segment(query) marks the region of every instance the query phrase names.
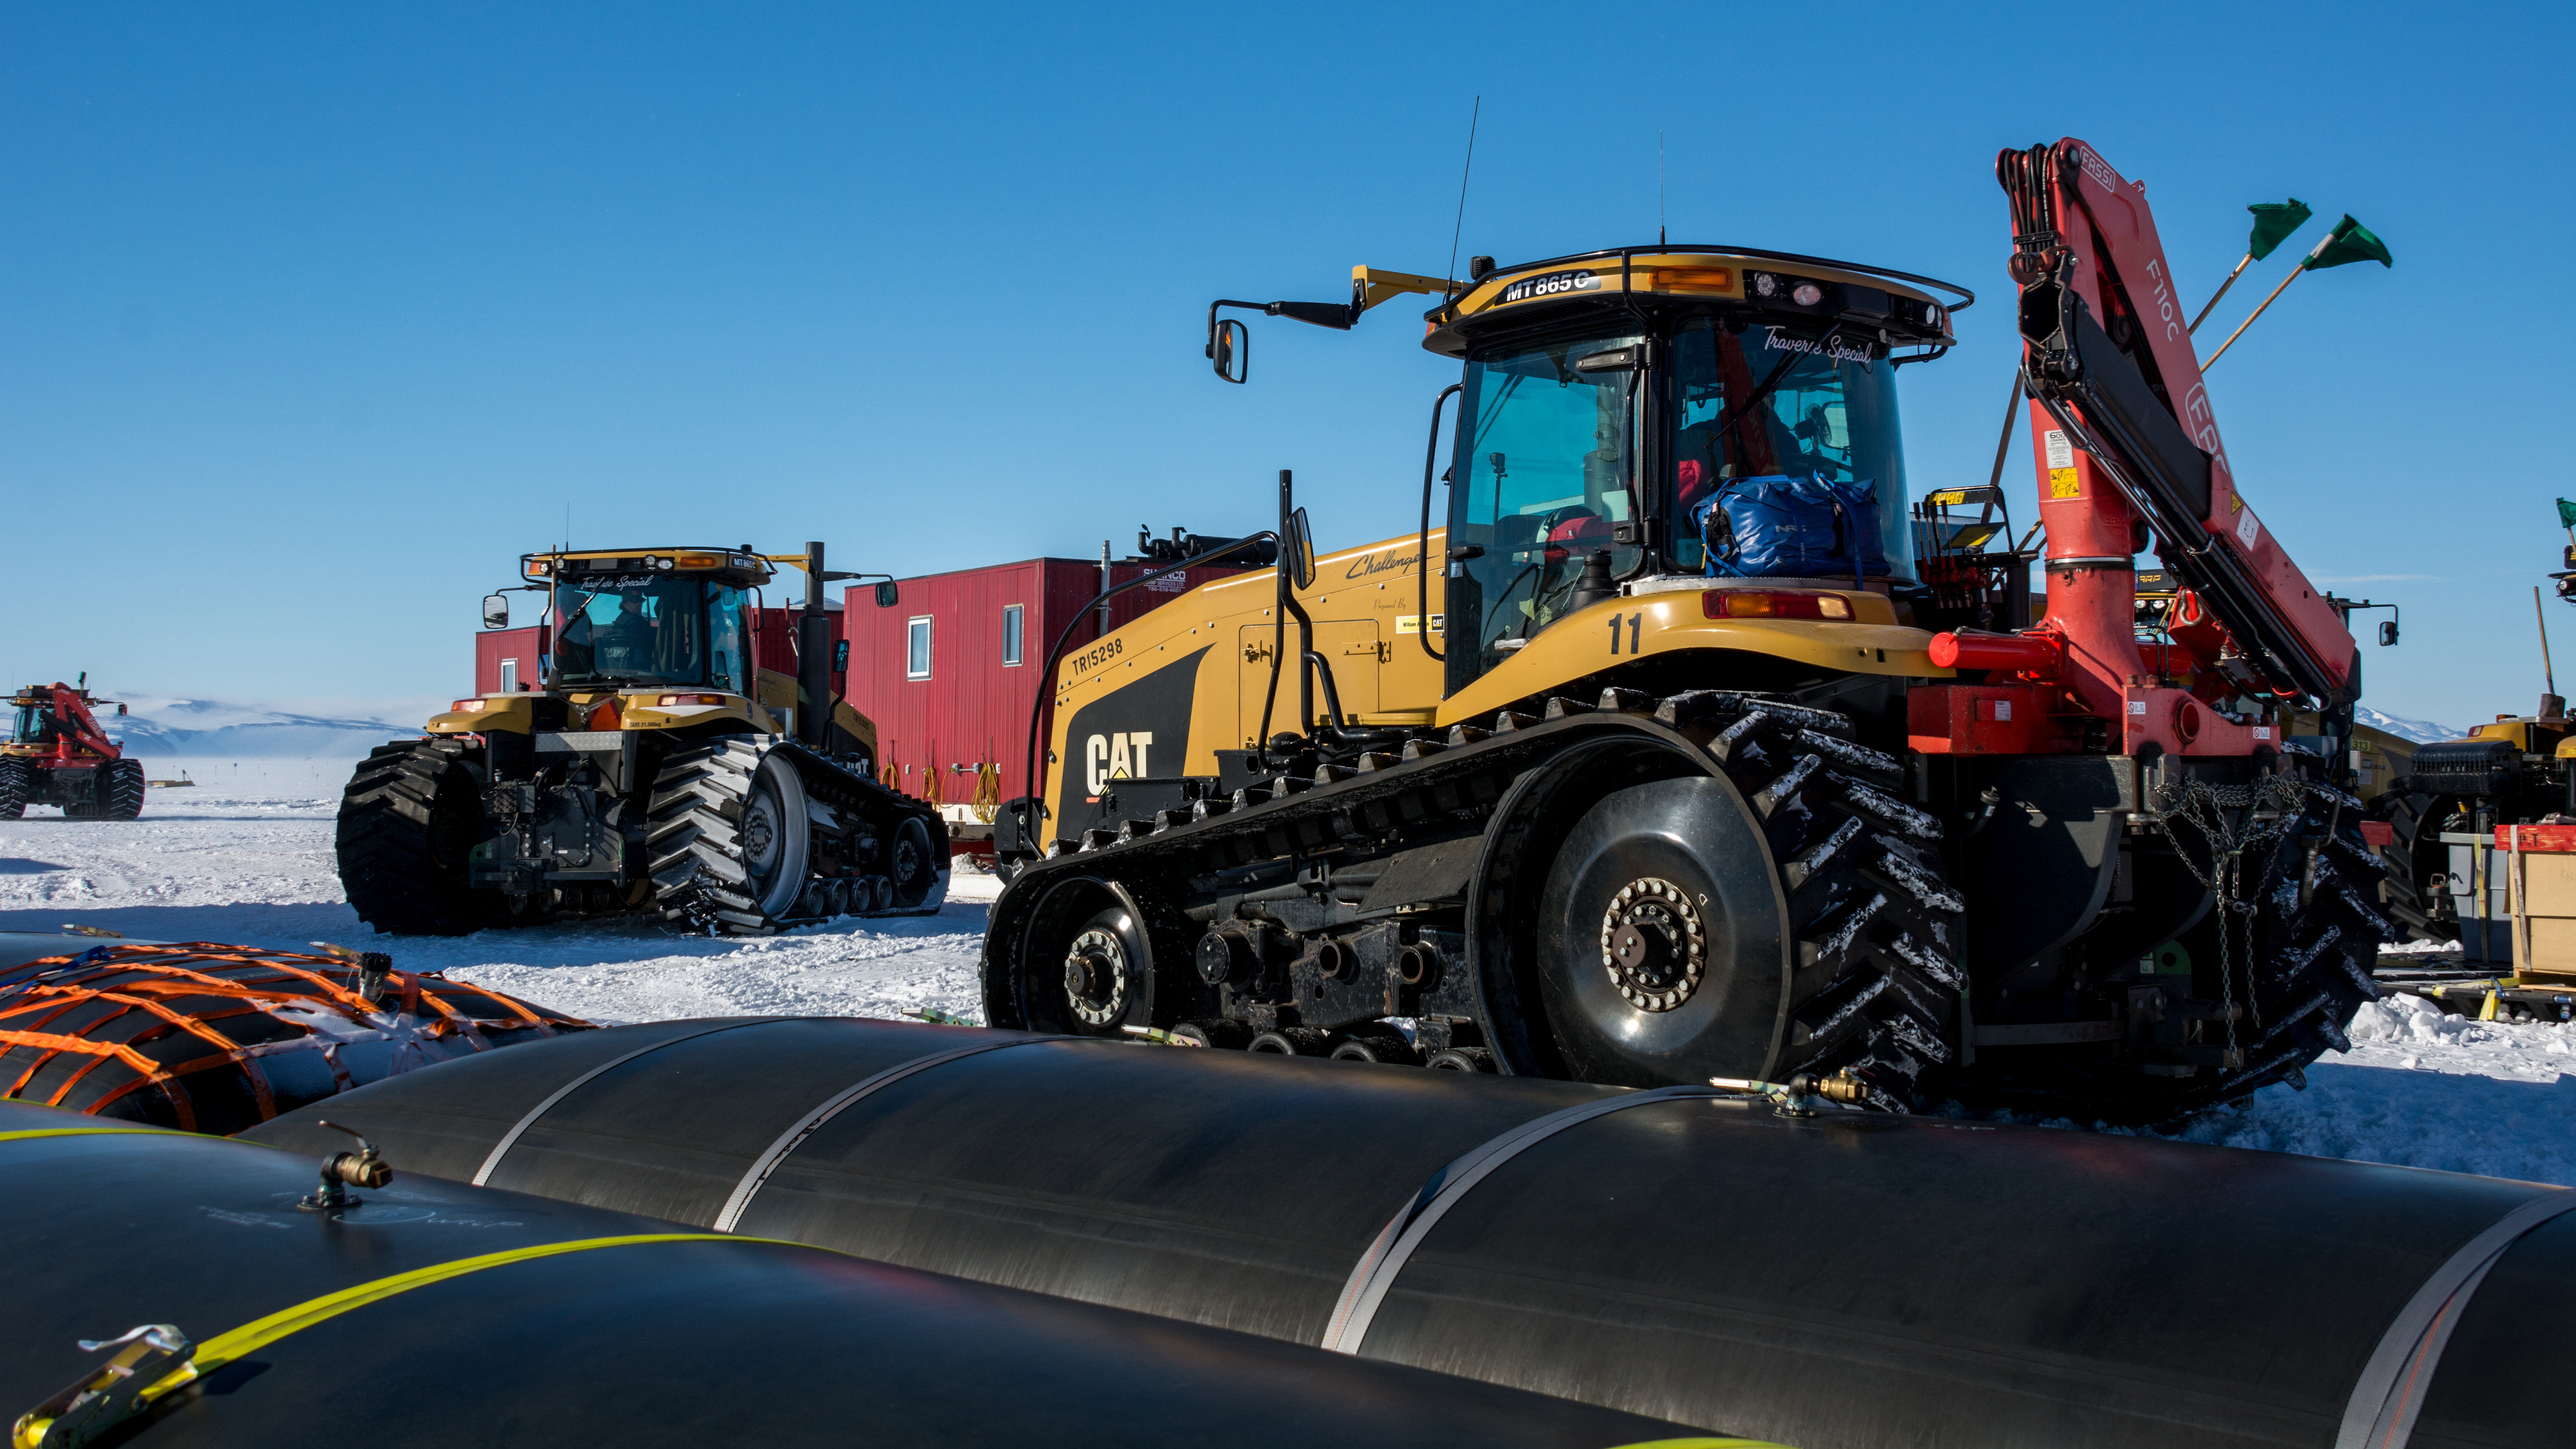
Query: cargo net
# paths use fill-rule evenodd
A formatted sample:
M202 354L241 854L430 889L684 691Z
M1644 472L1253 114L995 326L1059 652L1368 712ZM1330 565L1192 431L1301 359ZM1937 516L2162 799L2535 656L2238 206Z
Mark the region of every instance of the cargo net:
M2380 997L2373 975L2379 946L2398 937L2375 900L2379 863L2360 839L2361 801L2286 769L2239 787L2191 781L2157 787L2141 813L2166 833L2183 863L2215 899L2222 1036L2220 1090L2229 1097L2280 1080L2304 1087L2303 1067L2327 1049L2349 1049L2344 1026L2360 1003Z
M350 1088L428 1064L592 1025L439 975L395 971L381 953L310 954L199 942L176 945L103 945L72 955L45 958L0 972L0 1097L177 1129L227 1135Z

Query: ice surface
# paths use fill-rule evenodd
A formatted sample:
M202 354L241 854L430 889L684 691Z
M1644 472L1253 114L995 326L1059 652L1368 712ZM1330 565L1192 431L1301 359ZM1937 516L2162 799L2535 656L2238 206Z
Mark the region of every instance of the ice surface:
M890 1015L924 1007L980 1020L975 967L995 880L961 868L937 916L823 925L757 941L675 936L645 921L490 932L454 939L376 937L355 919L337 885L332 840L338 794L356 759L153 760L154 777L187 767L200 786L152 792L140 821L73 821L46 810L0 825L0 931L51 931L76 923L162 940L200 939L295 949L317 940L390 951L401 968L440 970L594 1020L619 1022L746 1013ZM2402 996L2361 1008L2350 1025L2352 1048L2308 1069L2309 1090L2269 1087L2240 1107L2208 1114L2177 1134L2194 1141L2482 1173L2576 1186L2576 1035L2558 1025L2467 1022Z

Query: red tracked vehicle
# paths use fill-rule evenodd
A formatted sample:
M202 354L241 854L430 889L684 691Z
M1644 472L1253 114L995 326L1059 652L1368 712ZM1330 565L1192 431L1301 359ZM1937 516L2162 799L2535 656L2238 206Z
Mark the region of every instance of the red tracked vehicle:
M91 706L116 702L95 698L85 687L85 673L78 684L29 685L15 693L13 727L6 743L0 743L0 819L19 819L30 804L58 805L68 818L135 819L143 812L147 778L141 762L123 757L121 747L102 731Z

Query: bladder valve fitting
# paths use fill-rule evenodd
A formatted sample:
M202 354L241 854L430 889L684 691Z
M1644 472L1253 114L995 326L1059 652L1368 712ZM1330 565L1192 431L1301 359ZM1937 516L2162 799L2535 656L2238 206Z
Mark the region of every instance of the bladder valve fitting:
M346 1133L359 1141L360 1151L329 1154L321 1161L317 1191L299 1199L299 1207L309 1210L330 1211L351 1207L363 1201L348 1194L347 1187L382 1188L392 1181L393 1173L377 1146L353 1129L324 1120L317 1125Z

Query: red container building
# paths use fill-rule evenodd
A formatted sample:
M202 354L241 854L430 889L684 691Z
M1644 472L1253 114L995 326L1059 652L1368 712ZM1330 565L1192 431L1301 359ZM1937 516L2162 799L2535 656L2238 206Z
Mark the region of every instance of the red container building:
M1092 603L1103 587L1100 560L1041 558L897 581L897 604L879 609L864 588L853 588L845 620L852 651L846 698L878 728L881 774L898 789L943 805L955 830L979 823L971 812L981 766L998 770L997 799L1025 794L1030 723L1048 650L1070 622L1076 644L1102 633ZM1120 596L1108 605L1110 629L1119 627L1191 588L1243 571L1227 566L1189 569ZM1133 581L1161 565L1125 560L1108 565L1111 586Z
M540 657L547 647L548 629L541 624L476 633L474 640L475 653L473 692L484 695L539 689L541 682Z

